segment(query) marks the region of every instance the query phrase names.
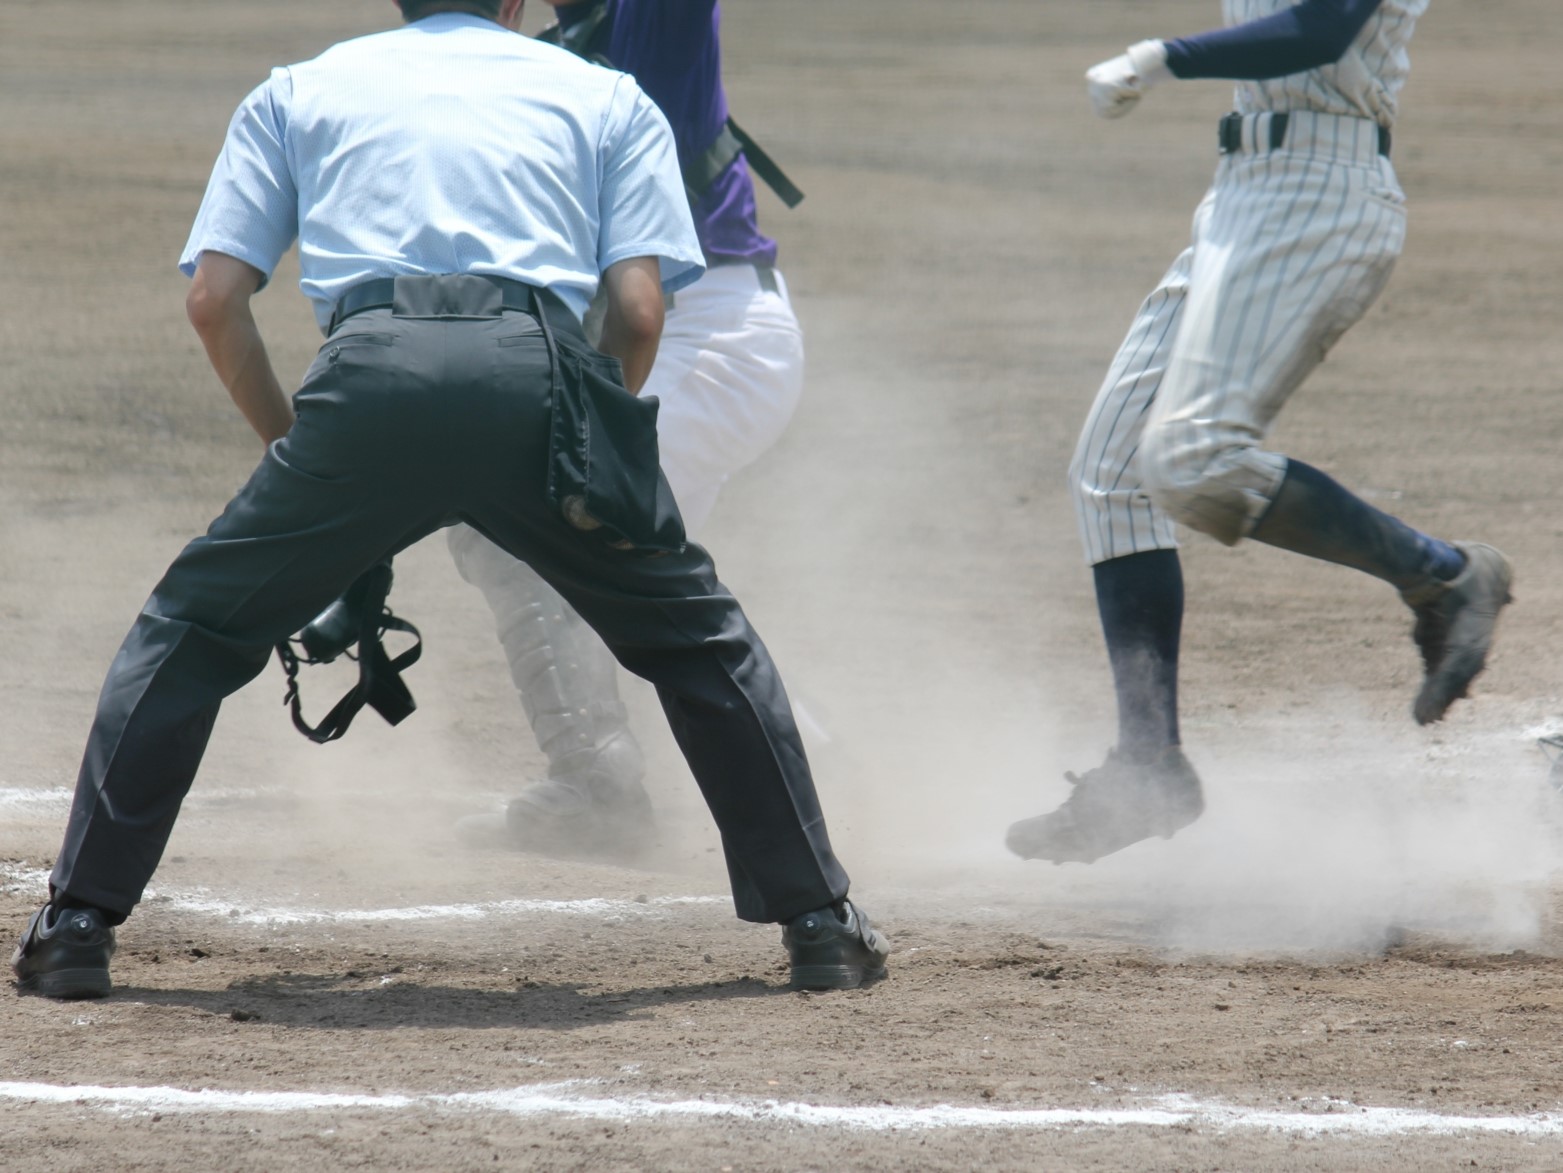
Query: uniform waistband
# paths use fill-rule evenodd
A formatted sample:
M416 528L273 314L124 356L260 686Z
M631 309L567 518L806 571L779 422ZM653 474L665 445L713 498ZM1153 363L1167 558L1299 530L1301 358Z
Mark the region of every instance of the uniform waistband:
M771 265L746 262L713 264L695 285L708 281L715 275L730 273L752 273L760 291L771 293L779 293L781 288L778 271ZM670 310L676 307L678 294L670 292L664 295L665 308Z
M1260 153L1283 150L1294 153L1368 164L1390 153L1391 135L1389 128L1367 119L1308 110L1294 110L1248 114L1230 113L1218 122L1218 145L1221 154Z
M497 317L506 309L546 317L550 327L579 337L582 325L564 302L548 290L511 279L481 274L444 274L373 279L350 288L336 303L326 332L329 337L347 318L373 309L390 308L399 316L418 318L477 319Z

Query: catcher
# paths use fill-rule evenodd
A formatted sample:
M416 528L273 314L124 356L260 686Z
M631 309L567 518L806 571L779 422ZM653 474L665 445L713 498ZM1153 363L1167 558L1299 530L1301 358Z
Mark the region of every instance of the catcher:
M685 189L708 270L698 281L669 295L661 344L642 393L660 400L657 428L662 466L691 537L705 525L725 481L774 445L793 414L803 387L803 340L777 260L777 245L758 228L753 173L761 175L789 205L803 196L729 116L720 70L720 13L715 0L547 0L559 20L541 35L575 54L631 74L670 120ZM546 777L522 788L502 813L469 816L457 828L469 842L547 852L630 858L645 844L653 828L651 804L643 784L643 757L619 696L614 658L573 609L531 569L467 526L450 530L449 545L460 574L484 593L532 730L549 763Z

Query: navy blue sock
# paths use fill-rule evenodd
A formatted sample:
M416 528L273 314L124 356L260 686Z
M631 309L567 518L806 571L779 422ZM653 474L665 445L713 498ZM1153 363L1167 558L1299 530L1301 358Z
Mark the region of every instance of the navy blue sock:
M1307 556L1346 566L1371 574L1403 590L1420 584L1429 574L1445 580L1455 577L1464 565L1464 556L1450 544L1420 532L1366 503L1321 471L1297 460L1289 460L1287 473L1273 502L1251 535L1257 540Z
M1436 578L1447 581L1455 579L1466 564L1465 556L1455 547L1444 541L1434 538L1428 538L1429 554L1428 571Z
M1100 562L1093 569L1099 614L1112 670L1119 717L1118 750L1134 758L1145 759L1180 741L1177 696L1178 659L1185 590L1177 551L1155 550Z

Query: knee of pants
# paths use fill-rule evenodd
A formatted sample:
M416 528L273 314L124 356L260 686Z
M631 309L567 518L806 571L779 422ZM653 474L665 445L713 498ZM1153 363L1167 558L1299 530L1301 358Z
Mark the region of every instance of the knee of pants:
M1147 428L1139 453L1142 487L1157 508L1179 524L1212 537L1227 545L1234 545L1248 534L1255 518L1261 515L1280 478L1272 473L1270 455L1259 451L1257 444L1228 437L1204 437L1190 442L1185 433L1180 439L1167 428Z

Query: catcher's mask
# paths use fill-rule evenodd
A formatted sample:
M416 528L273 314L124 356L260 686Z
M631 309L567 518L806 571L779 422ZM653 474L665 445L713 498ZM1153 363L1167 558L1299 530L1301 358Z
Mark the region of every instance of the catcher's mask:
M290 706L294 726L310 740L322 744L342 737L361 708L368 704L394 727L417 708L399 673L417 661L422 651L421 633L412 624L393 615L385 603L394 577L389 560L371 568L295 637L275 646L288 680L283 703ZM313 727L303 718L297 677L299 665L328 664L344 654L359 664L359 682ZM382 638L391 630L412 635L414 644L393 659L386 654Z

